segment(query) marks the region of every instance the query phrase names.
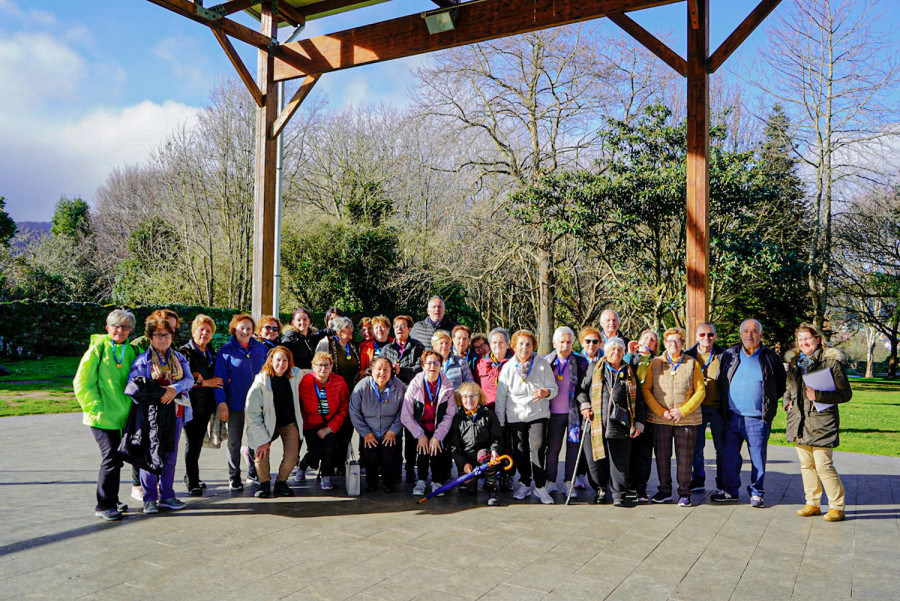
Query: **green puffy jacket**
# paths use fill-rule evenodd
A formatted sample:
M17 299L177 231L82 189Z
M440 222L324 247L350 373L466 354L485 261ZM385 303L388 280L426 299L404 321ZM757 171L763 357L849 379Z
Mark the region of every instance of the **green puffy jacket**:
M117 367L113 354L111 338L108 334L91 335L90 347L81 360L73 382L76 397L84 413L83 424L103 429L123 429L130 411L131 401L124 393L131 366L139 352L130 344L116 345L117 353L122 360L121 367Z

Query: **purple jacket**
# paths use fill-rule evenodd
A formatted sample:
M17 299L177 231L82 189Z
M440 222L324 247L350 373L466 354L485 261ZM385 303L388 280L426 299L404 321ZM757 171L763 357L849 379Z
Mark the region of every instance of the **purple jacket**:
M407 388L401 411L401 422L414 438L418 439L425 434L424 429L419 425L419 420L424 411L424 400L428 394L425 389L425 375L422 371L414 377ZM439 381L440 385L438 396L434 435L439 441L443 442L450 429L456 408L453 383L447 376L441 373Z

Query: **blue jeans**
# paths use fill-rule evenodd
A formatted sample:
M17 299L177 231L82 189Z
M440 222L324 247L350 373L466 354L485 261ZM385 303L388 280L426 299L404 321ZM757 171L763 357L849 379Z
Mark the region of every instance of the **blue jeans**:
M751 474L750 483L747 489L750 495L764 496L765 465L767 454L767 446L771 425L760 418L743 416L730 411L725 421L723 435L722 463L723 467L722 490L734 496L739 494L742 463L741 449L743 442L747 441L751 464Z
M701 406L702 416L702 422L697 431L697 439L695 452L692 464L692 481L705 481L706 477L704 460L704 451L706 440L705 433L707 423L709 425L716 454L716 487L722 490L722 474L723 470L722 461L724 421L719 408L713 407Z

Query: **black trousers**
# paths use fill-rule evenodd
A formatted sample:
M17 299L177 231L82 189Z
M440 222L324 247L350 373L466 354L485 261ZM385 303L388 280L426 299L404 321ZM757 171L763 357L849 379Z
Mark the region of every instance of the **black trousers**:
M383 441L378 441L377 446L373 448L367 448L360 439L360 461L366 473L367 484L372 485L378 484L379 476L383 479L385 485L390 486L395 485L400 479L402 458L401 451L401 436L396 436L393 446L386 446Z
M308 453L313 461L320 462L320 475L324 477L330 477L334 475L336 460L337 442L337 438L336 434L332 433L327 434L324 438L320 438L317 433L319 428L303 430L304 437L308 449Z
M422 453L417 453L416 463L418 480L427 481L429 467L431 471L432 482L446 483L449 479L451 474L452 459L448 450L442 444L442 449L437 455L433 455ZM434 437L425 434L429 441ZM416 447L414 444L413 448L415 451Z
M564 481L569 481L573 478L576 459L580 443L574 443L568 440L568 414L551 414L548 429L548 453L546 463L547 482L555 483L558 478L559 454L565 441L566 447L566 453L564 477Z
M604 438L604 446L606 457L598 462L600 470L602 470L601 479L605 486L608 486L613 499L623 499L627 490L627 482L631 457L632 439L616 439ZM585 450L590 452L590 448Z
M111 430L91 427L92 434L99 447L101 458L96 491L97 504L94 511L102 511L110 509L116 509L118 502L118 495L120 483L120 475L123 462L118 450L121 440L121 430Z
M184 424L185 440L185 467L189 488L193 488L199 486L199 467L198 463L204 439L212 413L212 411L198 411L194 410L192 420Z
M679 496L690 496L691 492L690 485L692 470L692 463L696 442L696 433L698 426L685 426L662 424L655 424L654 432L657 472L659 483L659 492L670 495L673 487L671 474L672 443L674 439L676 459L676 470Z
M652 470L654 443L654 424L645 422L643 433L631 441L630 466L627 481L627 488L641 495L646 495L647 486Z
M405 463L406 480L409 482L416 479L417 454L416 450L417 446L417 441L405 427L403 436L404 442L403 455Z
M509 426L513 445L514 461L520 476L520 483L530 485L533 481L536 487L540 488L546 485L546 474L545 467L547 454L546 443L549 417L528 422L510 422Z

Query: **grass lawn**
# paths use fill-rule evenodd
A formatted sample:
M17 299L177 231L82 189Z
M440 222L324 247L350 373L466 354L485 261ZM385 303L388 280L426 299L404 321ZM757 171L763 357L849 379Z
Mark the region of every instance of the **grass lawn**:
M900 456L900 380L851 378L853 397L850 402L841 406L841 451L896 456ZM81 411L73 395L72 382L80 357L46 357L41 360L18 361L2 363L12 374L0 378L0 417L18 415L75 412ZM780 410L773 423L770 443L787 445L785 438L785 413Z

